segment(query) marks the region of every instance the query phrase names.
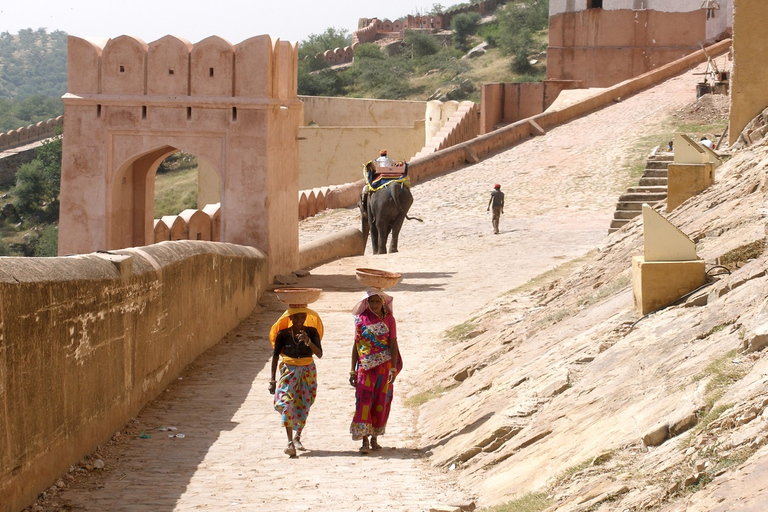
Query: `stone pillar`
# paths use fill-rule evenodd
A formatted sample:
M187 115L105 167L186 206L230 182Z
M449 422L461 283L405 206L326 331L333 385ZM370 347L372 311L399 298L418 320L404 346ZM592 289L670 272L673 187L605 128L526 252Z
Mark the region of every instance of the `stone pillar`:
M768 68L765 64L765 56L768 52L768 41L764 35L765 20L768 19L768 2L758 2L746 0L735 0L733 30L733 69L731 79L731 100L729 134L729 144L734 144L748 123L768 106Z

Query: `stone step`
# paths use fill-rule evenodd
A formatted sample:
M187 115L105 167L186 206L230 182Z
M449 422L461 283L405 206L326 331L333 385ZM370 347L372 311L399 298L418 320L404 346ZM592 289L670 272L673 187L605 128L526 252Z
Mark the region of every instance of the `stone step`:
M643 173L642 177L666 177L668 176L668 172L667 168L661 169L648 169L646 168Z
M655 186L662 187L666 188L667 182L667 177L648 177L644 176L640 178L639 183L640 186Z
M646 163L646 168L653 169L665 169L671 162L671 160L647 160Z
M666 191L662 193L661 192L647 193L629 193L621 194L619 198L619 202L637 201L646 202L655 202L660 201L666 199L667 196Z
M655 204L655 201L621 201L617 203L616 211L642 211L642 204L647 204L651 205Z
M626 193L644 193L665 194L667 193L667 189L666 185L652 185L650 186L637 186L629 187Z
M611 221L610 229L614 229L615 230L620 228L630 222L630 220L626 219L615 219Z
M614 213L614 220L629 220L634 218L642 214L642 210L616 210Z

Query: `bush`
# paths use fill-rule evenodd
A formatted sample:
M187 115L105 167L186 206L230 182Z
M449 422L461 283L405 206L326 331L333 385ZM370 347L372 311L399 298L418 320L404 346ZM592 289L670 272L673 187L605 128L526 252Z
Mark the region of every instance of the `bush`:
M312 72L308 63L300 62L298 72L298 94L310 96L344 96L346 91L347 82L346 75L343 71L318 71Z
M57 256L58 246L58 227L54 225L48 225L43 229L42 233L35 246L35 256L40 257L52 257Z
M531 71L531 66L529 62L529 55L535 51L540 51L533 39L533 33L548 26L548 2L544 0L527 0L521 3L508 4L497 12L497 19L499 24L498 45L504 54L513 56L512 69L517 72L524 73Z
M36 159L31 162L23 165L19 168L16 177L16 184L13 190L13 195L15 198L14 205L19 214L30 217L36 220L43 220L45 216L45 210L44 206L54 199L51 195L50 188L47 181L46 175L41 162Z
M451 27L453 31L453 38L454 46L462 50L467 50L469 46L468 42L468 38L476 33L481 19L480 13L474 12L470 12L468 13L462 13L452 17L451 22Z
M405 50L406 55L408 55L412 58L419 58L437 54L441 49L440 43L431 35L422 32L412 31L408 30L405 34L403 41L403 45Z
M377 45L365 44L357 47L354 62L349 72L356 81L357 90L364 93L365 97L370 97L384 99L401 99L410 93L410 86L407 78L411 72L408 62L403 56L388 57Z

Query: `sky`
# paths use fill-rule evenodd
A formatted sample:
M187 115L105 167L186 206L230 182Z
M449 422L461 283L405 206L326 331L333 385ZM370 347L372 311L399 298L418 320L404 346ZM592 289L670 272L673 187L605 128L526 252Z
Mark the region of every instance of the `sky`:
M216 34L234 45L253 36L268 34L274 39L299 42L314 34L321 34L328 28L344 29L350 34L357 29L358 18L396 19L403 16L428 12L438 0L277 0L270 2L261 0L1 0L0 5L0 32L16 33L20 30L45 28L49 32L61 30L71 35L86 38L112 38L122 35L136 36L149 43L169 34L184 38L194 43ZM441 4L446 7L461 2L457 0Z

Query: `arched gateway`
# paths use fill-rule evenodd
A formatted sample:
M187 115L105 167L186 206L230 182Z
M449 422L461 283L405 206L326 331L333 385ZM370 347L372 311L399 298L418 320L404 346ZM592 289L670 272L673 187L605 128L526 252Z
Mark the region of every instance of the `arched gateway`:
M59 254L84 253L153 244L154 174L160 162L179 149L197 155L203 163L200 179L215 184L217 180L203 178L204 171L218 175L218 197L221 202L221 241L253 246L267 253L273 274L294 270L298 262L298 130L304 110L296 95L297 46L262 34L234 46L220 37L210 37L194 45L180 38L168 36L148 44L135 37L121 36L104 42L68 37L68 93L64 96L65 118L60 202Z

